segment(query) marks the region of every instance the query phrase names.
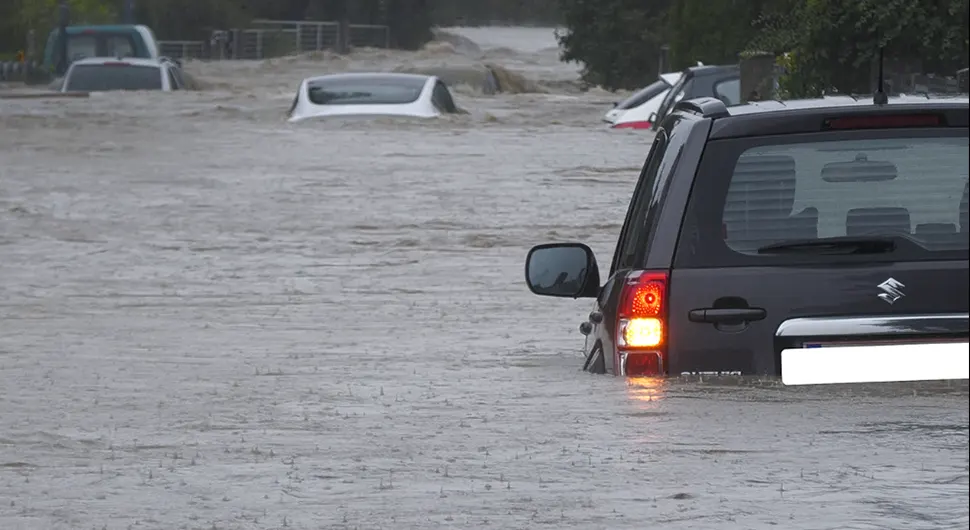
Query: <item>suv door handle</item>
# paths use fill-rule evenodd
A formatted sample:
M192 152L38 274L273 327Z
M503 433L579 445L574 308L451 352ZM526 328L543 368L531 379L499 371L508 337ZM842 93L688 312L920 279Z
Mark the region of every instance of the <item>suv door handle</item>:
M705 308L691 310L688 315L689 321L697 323L739 323L757 321L762 320L766 318L766 310L762 308Z

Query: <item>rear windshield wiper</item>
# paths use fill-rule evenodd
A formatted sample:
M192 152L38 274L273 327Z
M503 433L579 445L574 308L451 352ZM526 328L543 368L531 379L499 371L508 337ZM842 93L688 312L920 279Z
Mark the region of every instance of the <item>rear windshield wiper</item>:
M804 239L783 241L763 246L757 249L758 254L783 254L790 253L846 255L853 254L877 254L891 252L897 248L896 238L884 237L866 237L840 236L820 239Z

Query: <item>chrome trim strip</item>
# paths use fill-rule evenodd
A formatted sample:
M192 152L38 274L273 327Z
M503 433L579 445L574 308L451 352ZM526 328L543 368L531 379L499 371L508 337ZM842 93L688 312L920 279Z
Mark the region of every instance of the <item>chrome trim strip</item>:
M907 315L901 316L891 315L856 317L821 317L795 318L782 322L775 333L776 337L855 336L907 334L970 334L970 315L966 313Z

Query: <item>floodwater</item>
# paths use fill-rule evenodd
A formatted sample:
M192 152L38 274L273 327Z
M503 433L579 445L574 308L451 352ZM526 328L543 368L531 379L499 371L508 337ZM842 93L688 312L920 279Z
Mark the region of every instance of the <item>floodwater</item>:
M582 338L576 328L589 309L587 302L536 298L523 285L523 259L529 245L552 240L583 240L607 262L650 138L634 131L605 131L598 120L618 96L565 89L577 69L557 62L551 30L486 28L464 31L484 52L440 47L415 54L363 50L346 59L327 55L266 61L186 65L207 89L197 93L109 95L83 100L0 100L0 529L117 529L742 529L966 529L968 525L968 397L966 384L791 389L775 381L632 381L580 373ZM282 117L302 76L325 71L395 67L411 64L474 65L481 56L557 88L546 93L486 96L458 86L456 99L470 114L428 123L390 121L286 124Z

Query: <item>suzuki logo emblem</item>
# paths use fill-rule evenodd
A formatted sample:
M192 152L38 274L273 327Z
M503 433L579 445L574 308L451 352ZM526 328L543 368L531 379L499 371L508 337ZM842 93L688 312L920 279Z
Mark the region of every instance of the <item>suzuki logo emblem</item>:
M901 289L905 287L905 285L891 277L878 285L878 288L884 291L878 295L878 297L889 304L893 304L901 298L905 296Z

